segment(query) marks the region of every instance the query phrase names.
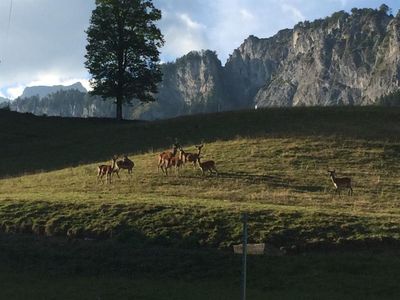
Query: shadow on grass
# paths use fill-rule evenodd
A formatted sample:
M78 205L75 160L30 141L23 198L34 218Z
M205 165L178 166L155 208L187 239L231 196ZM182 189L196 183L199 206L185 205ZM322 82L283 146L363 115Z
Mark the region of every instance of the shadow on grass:
M290 185L286 182L280 177L268 175L258 175L252 174L245 172L235 172L231 173L227 172L220 172L218 176L223 178L238 179L242 179L248 181L252 183L264 183L270 185L272 185L278 187L287 187Z

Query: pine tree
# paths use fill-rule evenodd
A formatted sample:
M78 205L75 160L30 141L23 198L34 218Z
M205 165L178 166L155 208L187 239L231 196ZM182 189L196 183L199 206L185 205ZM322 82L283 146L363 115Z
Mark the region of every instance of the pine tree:
M155 8L151 0L96 0L96 7L92 14L89 27L86 32L88 41L86 59L85 64L91 74L92 95L99 95L106 99L115 99L117 120L121 120L123 103L129 103L134 99L144 102L154 101L154 95L157 91L157 83L161 81L162 77L159 65L159 49L164 43L162 34L154 23L161 18L161 11Z

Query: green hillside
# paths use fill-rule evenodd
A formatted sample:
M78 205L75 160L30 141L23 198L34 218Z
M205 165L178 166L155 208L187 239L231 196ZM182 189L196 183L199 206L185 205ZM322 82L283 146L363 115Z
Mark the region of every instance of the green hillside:
M101 274L120 269L125 263L140 274L165 274L170 279L189 265L193 268L184 284L197 288L198 279L219 278L222 285L236 277L241 262L231 254L231 245L241 241L241 213L249 212L249 237L251 242L264 242L289 255L295 255L291 261L283 260L270 271L280 275L279 268L292 268L295 263L300 269L292 271L293 282L303 273L299 270L309 267L307 259L301 258L298 253L310 253L318 262L304 272L310 276L315 271L321 272L321 280L329 278L324 267L333 268L328 261L356 260L371 273L368 280L377 281L380 273L374 271L377 265L369 261L370 249L381 249L379 264L388 267L399 262L392 259L400 240L400 206L399 202L400 172L400 109L376 107L337 107L258 110L201 115L154 122L115 122L111 120L43 118L0 111L0 138L5 146L0 148L1 163L0 168L0 228L2 235L3 258L7 258L6 268L15 268L16 261L26 261L33 255L34 270L43 271L43 264L53 266L57 260L56 252L69 262L61 274L75 272L75 263L93 267ZM220 176L201 176L201 171L187 165L178 174L172 171L168 177L157 171L157 154L171 147L178 140L186 151L195 152L194 144L204 143L203 160L214 159ZM132 177L122 171L120 180L114 176L112 185L96 181L96 165L107 162L115 154L127 154L136 163ZM327 171L334 168L339 176L350 176L354 183L354 196L335 195ZM270 286L261 280L253 282L257 300L266 294L277 298L292 297L285 293L288 284L283 281ZM103 257L127 247L134 250L138 261L132 260L130 250L122 250L120 263ZM392 284L400 274L394 273L391 279L379 284L387 288L388 297L398 295ZM311 295L321 295L321 287L310 284L296 286L297 291L312 287ZM347 294L330 282L333 298L360 294ZM101 251L86 261L93 246L96 242ZM255 275L271 279L261 267L255 267ZM342 263L344 279L354 270ZM271 258L258 258L259 266L271 263ZM329 249L344 252L319 256ZM349 286L364 285L363 278ZM221 276L225 269L232 272L228 277ZM233 294L227 293L219 299L228 299ZM29 250L21 250L20 245L29 245ZM362 252L347 253L349 249ZM43 252L44 243L50 243ZM156 253L163 253L161 260Z

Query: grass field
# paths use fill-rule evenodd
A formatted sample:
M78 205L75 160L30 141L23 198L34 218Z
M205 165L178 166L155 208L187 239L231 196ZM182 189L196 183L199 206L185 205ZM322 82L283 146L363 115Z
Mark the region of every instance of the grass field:
M91 289L81 292L80 283L99 288L103 299L113 299L112 294L131 299L136 291L140 299L187 299L188 295L218 299L232 299L238 292L240 259L231 254L231 245L241 241L241 213L249 212L249 241L262 242L284 250L289 256L253 258L252 299L337 298L398 298L400 292L394 285L400 274L393 269L387 279L384 272L399 264L400 218L399 192L400 188L400 109L374 107L351 108L308 108L247 111L194 116L154 122L129 122L117 123L110 120L80 120L36 117L0 111L0 137L5 147L0 148L1 163L0 196L0 228L2 236L4 270L11 269L26 285L41 286L40 278L30 281L33 273L43 274L43 281L52 280L54 289L37 294L36 298L49 298L63 282L73 287L69 292L82 299L101 297ZM203 156L216 161L220 176L201 176L201 171L187 165L176 175L173 171L167 178L157 171L156 155L170 147L177 139L187 151L195 152L194 144L204 143ZM121 179L114 178L111 185L96 182L96 166L107 161L115 154L127 154L136 162L132 178L122 171ZM334 195L327 168L336 169L339 176L350 176L354 183L354 197ZM47 270L57 269L57 259L67 260L67 265L54 275ZM122 289L112 292L104 282L109 280ZM117 262L113 259L118 251L126 248L135 250L125 250ZM3 293L16 293L16 286L9 282L10 288ZM133 275L135 284L130 288L123 288L130 284ZM93 250L94 244L102 251Z

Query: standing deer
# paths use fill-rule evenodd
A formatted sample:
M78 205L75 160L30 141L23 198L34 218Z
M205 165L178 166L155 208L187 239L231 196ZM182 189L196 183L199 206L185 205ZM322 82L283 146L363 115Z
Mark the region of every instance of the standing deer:
M111 184L111 178L112 174L114 171L116 163L117 158L115 155L112 159L112 161L111 165L99 165L97 169L97 181L102 180L105 174L106 176L106 182Z
M336 177L336 173L334 169L333 171L328 170L328 172L335 188L335 193L339 193L339 197L340 195L340 190L343 189L348 189L348 195L353 195L353 190L351 184L351 178L347 177L341 178Z
M218 176L218 172L215 166L215 162L212 160L207 161L203 162L200 161L201 157L199 155L198 159L199 167L201 169L202 173L202 175L205 175L205 172L208 171L212 174L213 174L215 170L215 172Z
M160 168L164 173L164 167L169 165L169 162L173 156L174 158L176 154L179 147L181 146L178 144L174 144L172 150L170 151L165 151L158 155L158 172Z
M176 155L169 160L165 160L164 163L163 167L164 167L166 177L168 174L168 169L174 167L176 172L179 172L179 170L183 164L183 159L182 161L181 156L177 157Z
M180 150L184 153L182 155L182 159L186 164L186 162L190 162L194 164L193 165L195 168L197 161L198 163L201 152L201 148L202 149L204 145L202 145L204 144L195 146L198 150L198 152L196 153L187 153L183 151L183 149Z
M116 168L112 171L117 174L118 178L120 178L119 175L119 170L123 169L127 169L128 170L128 174L130 175L132 174L132 170L134 166L134 162L131 160L125 155L123 159L121 160L116 161Z

